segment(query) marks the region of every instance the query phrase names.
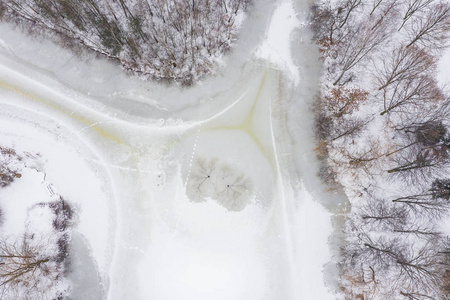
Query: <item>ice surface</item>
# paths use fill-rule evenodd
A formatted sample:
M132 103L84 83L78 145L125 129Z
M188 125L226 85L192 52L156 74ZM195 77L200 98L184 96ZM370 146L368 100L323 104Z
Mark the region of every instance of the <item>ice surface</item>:
M281 1L281 2L274 12L269 28L267 32L267 36L265 40L257 50L256 55L273 63L281 69L285 69L295 82L299 82L300 78L297 66L293 62L291 51L291 38L290 36L295 28L300 25L295 13L292 1Z
M335 299L324 283L322 266L331 259L327 239L331 231L330 215L316 200L326 204L327 196L315 175L314 141L309 133L312 120L308 104L314 96L316 80L320 68L306 34L295 27L306 22L308 2L262 0L256 2L243 26L241 40L215 76L190 88L170 87L129 78L113 63L86 55L83 60L50 43L29 39L9 25L0 24L0 94L1 112L0 143L7 143L24 150L42 152L49 181L70 201L75 202L79 217L73 248L74 271L71 276L75 296L81 299L225 299L246 300ZM197 159L214 160L248 179L252 186L243 205L236 210L207 196L201 203L192 202L185 192ZM271 51L268 56L251 56L261 44ZM295 52L289 50L295 44Z

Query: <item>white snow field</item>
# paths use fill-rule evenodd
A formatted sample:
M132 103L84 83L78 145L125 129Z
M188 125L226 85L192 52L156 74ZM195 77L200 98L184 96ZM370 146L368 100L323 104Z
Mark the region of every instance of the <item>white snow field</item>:
M71 242L71 299L238 300L337 299L329 238L332 233L332 215L343 201L342 197L328 194L316 176L318 165L315 159L310 105L319 84L320 64L306 24L309 1L288 1L258 0L251 6L236 47L212 77L187 88L142 81L128 76L115 64L85 52L78 56L49 42L30 37L8 24L0 23L0 145L32 153L40 153L43 164L40 177L0 193L0 201L47 196L49 183L73 205L78 217ZM4 213L12 215L18 204L10 206ZM15 223L23 223L23 217L16 216Z

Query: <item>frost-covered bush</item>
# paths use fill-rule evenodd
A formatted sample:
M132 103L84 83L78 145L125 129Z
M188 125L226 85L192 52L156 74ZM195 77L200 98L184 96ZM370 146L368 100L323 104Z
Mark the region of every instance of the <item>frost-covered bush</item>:
M235 167L224 163L220 163L217 159L197 158L194 162L186 184L186 193L190 200L194 202L202 202L208 199L212 199L216 201L221 205L231 211L241 211L248 203L253 193L253 185L251 179Z
M210 72L226 51L230 49L237 36L237 31L249 0L140 0L136 1L126 0L26 0L22 1L5 0L0 3L0 12L6 9L10 16L16 19L27 20L33 24L59 34L61 41L74 39L94 50L118 60L126 69L147 77L179 81L185 84L189 84Z
M20 167L20 162L22 159L16 152L15 150L7 147L0 147L0 188L3 188L9 185L17 178L21 177L20 171L21 165Z

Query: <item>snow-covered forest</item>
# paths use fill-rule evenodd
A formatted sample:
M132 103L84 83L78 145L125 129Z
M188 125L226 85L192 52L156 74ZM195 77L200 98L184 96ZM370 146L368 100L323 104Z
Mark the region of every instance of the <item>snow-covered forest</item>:
M22 23L24 27L37 33L44 31L58 39L60 44L72 48L76 51L81 50L77 46L82 45L118 61L126 69L147 78L174 81L189 84L209 73L221 60L224 53L230 49L237 37L237 33L249 0L211 0L205 1L189 0L126 1L122 0L106 1L79 0L69 1L29 0L23 1L5 0L0 2L0 17Z
M344 0L340 1L320 1L313 8L312 24L324 67L322 90L315 103L317 147L318 156L322 161L321 176L334 189L343 188L351 203L351 210L345 222L345 244L339 256L342 289L347 299L450 299L450 245L448 223L450 203L450 132L450 95L448 90L436 82L437 64L444 50L449 47L450 13L450 2L435 0L376 0L372 1Z

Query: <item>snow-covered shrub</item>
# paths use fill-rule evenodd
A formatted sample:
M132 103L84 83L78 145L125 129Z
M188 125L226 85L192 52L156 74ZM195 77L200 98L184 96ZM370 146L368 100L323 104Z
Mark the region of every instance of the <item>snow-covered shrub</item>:
M48 205L53 212L54 216L52 224L54 229L58 231L62 232L68 229L68 228L71 224L74 212L73 211L73 210L66 200L65 200L61 197L59 201L50 202Z
M16 152L15 150L7 147L0 147L0 189L9 185L17 178L21 177L20 171L21 165L20 167L20 162L22 159Z
M48 207L52 210L53 214L52 223L53 229L57 238L56 245L57 243L57 253L55 257L55 261L60 264L67 265L68 254L70 239L70 226L73 225L73 220L74 212L72 208L68 202L61 197L60 196L60 200L48 203Z

